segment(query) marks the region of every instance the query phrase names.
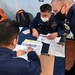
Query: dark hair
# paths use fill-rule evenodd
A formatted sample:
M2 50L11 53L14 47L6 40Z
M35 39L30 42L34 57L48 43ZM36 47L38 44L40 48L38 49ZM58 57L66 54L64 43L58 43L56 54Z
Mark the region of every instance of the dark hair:
M47 4L42 4L44 5L40 6L40 11L43 12L47 12L45 11L51 12L52 10L52 9L51 5Z
M0 23L0 45L7 45L5 46L10 45L11 41L16 37L16 39L19 33L19 29L18 24L16 21L11 21L7 20L5 21L4 21Z

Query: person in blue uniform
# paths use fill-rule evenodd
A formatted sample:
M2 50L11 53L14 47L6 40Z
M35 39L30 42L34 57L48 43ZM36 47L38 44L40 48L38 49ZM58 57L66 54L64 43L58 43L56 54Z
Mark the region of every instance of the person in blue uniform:
M74 36L74 42L75 40L75 5L73 0L52 0L51 5L52 3L53 12L54 10L56 19L57 19L61 21L65 20L66 18L66 24L69 25L70 28ZM69 71L67 70L66 69L65 75L75 75L75 61L74 64L70 69Z
M65 36L69 33L70 29L69 26L65 25L63 20L63 22L61 22L55 19L54 14L53 12L52 14L52 9L51 5L47 4L44 4L40 6L40 12L38 12L36 16L32 21L30 24L30 28L32 32L32 34L34 37L38 37L40 33L41 34L45 34L50 33L52 34L48 36L48 39L53 39L59 36Z
M57 19L62 21L66 19L66 24L69 25L70 28L74 36L74 41L75 39L75 5L73 0L52 0L51 5L52 3L52 8L55 13L55 16Z
M20 57L17 57L17 55L13 50L15 47L18 41L19 29L17 22L13 21L4 21L0 23L0 75L40 75L41 71L41 67L39 58L38 57L31 47L29 47L28 46L27 51L28 60L26 60ZM25 54L27 52L22 52L21 54ZM18 55L20 55L20 54L19 52Z

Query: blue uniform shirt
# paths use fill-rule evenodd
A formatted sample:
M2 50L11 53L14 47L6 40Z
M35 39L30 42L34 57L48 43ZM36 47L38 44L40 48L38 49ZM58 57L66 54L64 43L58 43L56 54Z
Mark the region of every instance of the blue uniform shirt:
M69 10L69 11L66 18L67 18L67 23L70 27L71 30L74 35L75 35L75 3Z
M61 22L55 19L54 14L52 14L52 15L48 22L43 22L40 17L40 13L36 13L38 14L36 16L30 24L30 29L32 30L34 28L38 28L38 32L41 33L45 34L49 33L58 32L58 36L64 36L64 35L69 33L70 31L70 29L67 29L64 24L66 22Z
M15 53L13 51L6 48L0 48L0 75L40 75L41 71L40 61L38 57L34 51L28 53L28 59L29 59L29 61L26 60L22 58L12 58L15 57ZM29 62L30 61L30 62Z

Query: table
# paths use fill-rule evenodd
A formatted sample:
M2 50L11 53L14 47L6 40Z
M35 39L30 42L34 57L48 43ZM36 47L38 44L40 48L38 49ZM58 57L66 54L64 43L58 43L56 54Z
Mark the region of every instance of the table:
M54 68L54 70L53 75L65 75L65 58L61 57L55 57ZM32 34L31 33L27 34L26 35L21 32L25 30L28 28L23 28L19 35L19 40L18 44L20 44L26 39L36 40L36 38L32 36ZM43 48L41 53L46 54L48 53L48 49L49 45L44 43ZM62 37L60 41L63 42L67 41L65 39L65 38L66 37Z

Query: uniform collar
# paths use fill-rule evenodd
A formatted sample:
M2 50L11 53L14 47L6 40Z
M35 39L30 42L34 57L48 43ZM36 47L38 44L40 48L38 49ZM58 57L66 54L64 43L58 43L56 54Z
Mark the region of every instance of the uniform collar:
M66 18L67 18L68 22L70 19L71 14L75 9L75 4L73 4L69 10Z
M12 56L16 56L16 52L11 50L7 48L0 48L0 54L6 54Z

